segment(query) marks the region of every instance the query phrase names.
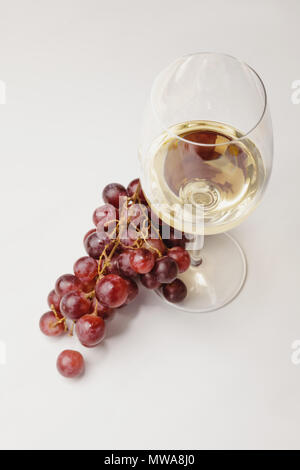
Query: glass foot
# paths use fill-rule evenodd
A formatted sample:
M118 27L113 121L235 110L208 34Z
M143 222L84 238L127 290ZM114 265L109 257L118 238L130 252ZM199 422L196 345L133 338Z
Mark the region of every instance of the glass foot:
M247 275L247 265L245 256L241 248L235 239L230 235L225 233L205 237L204 248L200 251L203 255L201 265L195 267L191 266L188 271L178 276L187 286L188 293L186 298L181 302L177 304L171 303L167 301L158 289L156 292L162 300L171 306L184 311L195 313L202 313L216 310L224 306L234 299L238 294L243 286Z

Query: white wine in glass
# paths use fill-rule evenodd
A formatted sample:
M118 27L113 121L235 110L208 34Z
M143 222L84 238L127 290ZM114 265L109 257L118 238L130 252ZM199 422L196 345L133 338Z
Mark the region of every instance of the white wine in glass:
M225 54L199 53L178 59L163 71L155 80L144 117L140 147L141 179L144 192L153 211L167 224L187 234L192 242L187 245L193 262L191 268L179 277L187 284L188 296L177 308L194 312L203 312L217 309L226 304L236 296L245 281L246 273L246 262L243 252L235 240L229 234L223 234L242 222L255 208L260 201L270 174L273 153L271 120L267 105L267 99L264 85L255 71L241 61Z

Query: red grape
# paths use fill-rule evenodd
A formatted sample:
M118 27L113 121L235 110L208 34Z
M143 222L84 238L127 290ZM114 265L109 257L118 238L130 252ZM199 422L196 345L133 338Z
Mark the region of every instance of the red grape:
M85 242L89 235L96 232L96 229L94 228L92 229L91 229L85 234L83 242L85 243Z
M137 273L132 269L130 263L130 258L131 252L130 250L126 250L120 254L117 259L118 260L118 264L119 270L121 275L123 275L127 277L136 277Z
M73 320L76 320L90 311L91 303L82 292L69 292L62 297L60 305L61 312L67 317Z
M138 185L140 184L140 180L137 178L130 182L127 188L127 193L129 197L131 197L136 193ZM141 188L139 192L139 197L141 201L141 202L145 203L146 201L146 200L143 192Z
M118 261L118 256L113 256L110 260L110 261L106 269L106 273L109 274L116 274L120 275L120 273Z
M94 258L86 256L77 260L74 265L74 273L80 280L85 281L89 281L93 280L96 276L98 272L98 264L97 262Z
M187 241L185 235L181 232L172 228L171 227L170 232L166 231L166 233L164 233L164 228L167 225L163 224L162 229L162 237L165 244L168 248L171 248L175 246L179 246L183 248L185 248L186 242Z
M139 291L137 283L132 279L130 278L125 279L126 282L128 287L128 294L127 299L125 303L126 305L132 302L137 296Z
M82 281L82 291L86 293L90 293L90 292L94 291L97 279L97 277L96 277L90 281Z
M115 274L120 275L119 267L118 262L118 257L114 255L105 269L105 274ZM105 258L102 258L101 262L100 263L101 270L105 262Z
M167 253L167 248L161 239L157 238L148 238L144 243L144 247L149 250L153 252L154 254L158 254L159 251L161 255L163 255Z
M91 310L90 308L90 313L95 313L99 316L103 318L105 320L110 320L113 316L115 312L115 310L106 306L102 304L94 297L92 301ZM97 303L97 309L96 306L96 301Z
M160 283L169 283L176 279L178 272L178 268L176 262L171 258L167 256L165 256L157 260L152 272Z
M111 308L116 308L122 305L126 302L128 295L128 287L126 281L121 277L114 274L110 274L105 276L98 280L95 288L96 296L100 303L106 305Z
M105 202L112 205L117 208L119 208L119 198L122 197L127 197L127 192L125 188L125 187L120 184L116 183L112 183L105 186L105 187L102 194L104 202Z
M118 213L115 207L110 204L104 204L104 205L97 208L94 212L93 216L93 220L94 224L98 227L98 224L103 227L108 226L108 222L115 221L118 217Z
M187 293L187 289L185 284L179 279L175 279L174 281L169 284L164 285L163 288L163 292L164 296L169 302L176 303L182 301L186 297Z
M113 247L113 243L106 234L103 233L103 236L101 237L96 232L91 234L86 238L85 243L85 248L89 256L93 258L98 259L101 255L105 247L106 247L106 253L109 254Z
M130 263L131 267L134 271L138 273L143 274L147 273L151 271L155 263L155 258L154 253L144 248L139 248L141 249L133 250L130 254Z
M150 289L156 289L160 287L161 285L161 284L157 279L155 275L151 272L150 272L140 276L141 283L147 288Z
M84 369L84 361L83 357L79 352L72 350L65 350L58 356L57 363L57 368L61 375L68 378L74 378L79 376L83 373Z
M65 294L69 292L79 291L82 288L81 283L79 279L75 276L71 274L67 274L60 276L57 280L55 286L55 291L57 295L61 297Z
M136 241L136 233L132 233L132 231L131 230L127 231L127 226L126 228L126 232L125 234L123 230L121 234L120 232L120 241L122 246L127 247L129 248L133 246Z
M53 305L57 313L61 312L60 311L60 302L61 298L57 294L54 289L49 294L47 299L49 307L51 308L52 306Z
M58 320L55 315L52 311L51 311L44 313L40 319L40 324L39 322L40 329L45 335L50 336L58 336L62 335L65 331L64 323L62 322L58 324L57 325Z
M189 253L181 247L177 246L172 248L168 251L168 256L175 260L175 263L176 261L178 267L179 273L182 273L186 271L190 266L191 261Z
M83 316L77 321L75 330L79 340L84 346L89 347L93 347L100 343L103 338L104 338L105 334L105 323L104 318L93 315L88 314Z

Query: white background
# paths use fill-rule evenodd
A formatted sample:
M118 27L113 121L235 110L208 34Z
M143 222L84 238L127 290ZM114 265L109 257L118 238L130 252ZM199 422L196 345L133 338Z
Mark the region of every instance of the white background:
M0 105L1 275L1 310L0 339L7 345L7 364L0 366L0 448L108 448L112 449L159 448L275 448L300 448L300 367L291 363L291 343L300 337L300 310L299 189L300 161L299 140L300 106L291 103L291 83L300 78L299 20L300 1L253 0L249 1L159 0L114 1L94 0L0 0L0 78L7 84L7 105ZM273 175L263 203L234 233L245 250L249 265L249 275L243 291L234 302L218 312L197 316L164 307L152 292L143 292L138 301L118 315L111 325L105 342L97 349L84 351L87 362L86 376L78 381L68 381L57 374L55 364L57 355L64 348L81 348L74 337L52 340L41 335L38 328L39 316L47 310L46 298L59 274L72 271L73 262L83 254L82 237L91 226L93 208L101 204L101 190L107 182L118 181L125 185L138 174L136 150L142 111L154 77L166 65L178 56L200 50L223 51L243 59L260 73L268 90L274 126L275 148Z

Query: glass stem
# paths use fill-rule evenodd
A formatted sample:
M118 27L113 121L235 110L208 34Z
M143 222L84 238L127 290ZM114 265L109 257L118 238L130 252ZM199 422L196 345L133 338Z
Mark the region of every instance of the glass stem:
M196 235L191 239L190 237L189 240L190 240L187 245L186 248L189 252L191 259L191 265L196 267L197 266L201 265L203 260L202 257L202 250L204 246L204 235Z

